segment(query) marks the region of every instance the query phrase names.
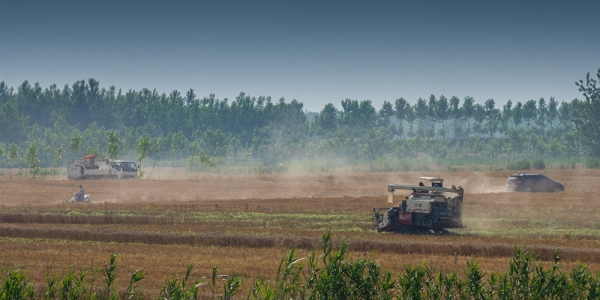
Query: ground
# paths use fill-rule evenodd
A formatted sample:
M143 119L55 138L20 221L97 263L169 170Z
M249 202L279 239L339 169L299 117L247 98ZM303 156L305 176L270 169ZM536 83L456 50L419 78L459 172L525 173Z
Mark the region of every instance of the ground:
M383 268L397 274L403 272L405 264L423 264L447 272L464 269L468 261L476 260L485 272L505 271L517 245L533 251L541 262L549 264L556 250L560 248L563 267L568 268L584 261L592 271L600 271L600 220L598 196L595 192L600 172L596 170L547 170L542 173L565 184L565 193L506 193L505 184L511 172L460 171L396 172L374 173L340 172L302 174L237 175L190 174L181 169L164 168L152 171L146 179L71 181L59 176L32 179L14 176L10 180L5 169L0 179L0 246L3 250L0 266L23 268L34 281L43 282L47 269L59 274L68 268L81 269L97 268L107 262L111 253L117 254L122 285L126 284L129 274L137 269L149 270L142 286L156 295L166 279L182 275L189 264L193 264L196 277L207 276L216 265L223 274L238 272L245 278L245 292L256 278L274 279L280 259L293 247L298 247L300 257L320 248L320 237L330 230L335 241L350 240L351 258L370 257L380 262ZM449 236L421 236L378 233L372 230L371 212L373 207L387 207L387 184L418 184L420 176L442 177L446 186L455 185L465 188L463 222L468 228L453 230ZM93 202L89 204L68 202L81 183ZM395 191L395 203L407 196L406 192Z

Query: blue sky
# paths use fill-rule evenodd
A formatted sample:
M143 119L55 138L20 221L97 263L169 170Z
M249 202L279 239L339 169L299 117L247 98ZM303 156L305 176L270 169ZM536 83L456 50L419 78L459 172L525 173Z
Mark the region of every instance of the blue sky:
M112 85L123 90L149 88L167 94L174 90L184 93L192 87L200 98L213 93L219 98L233 98L242 92L252 96L270 96L274 99L299 100L308 111L320 111L328 102L339 106L342 99L372 100L378 110L384 100L393 102L402 96L414 105L419 97L428 98L430 94L461 97L472 96L479 104L491 98L501 107L509 98L512 102L554 97L559 101L568 101L581 96L573 82L600 68L600 35L597 24L600 1L249 1L25 1L0 3L0 80L16 89L23 81L39 82L44 89L54 83L61 87L79 80L93 78L106 88Z

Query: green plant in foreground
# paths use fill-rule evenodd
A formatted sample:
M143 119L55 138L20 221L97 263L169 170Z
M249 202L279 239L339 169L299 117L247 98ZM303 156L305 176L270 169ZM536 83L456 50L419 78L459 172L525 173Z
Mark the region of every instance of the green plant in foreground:
M583 262L567 273L560 269L559 250L555 252L553 263L549 270L545 270L541 263L534 265L533 254L516 246L515 256L511 259L508 272L484 274L475 261L469 261L462 277L455 271L447 274L442 271L434 272L434 265L428 266L423 263L416 266L405 265L405 271L394 279L389 271L381 272L380 265L371 259L348 260L346 256L349 243L346 239L336 248L329 232L323 235L322 251L313 250L309 256L297 258L295 247L281 259L277 273L273 282L257 278L246 299L600 299L600 273L593 276ZM60 281L56 275L50 276L49 268L46 269L46 286L36 291L22 271L3 268L4 276L0 278L0 300L11 299L141 299L148 298L136 284L144 278L145 270L138 270L131 274L128 286L119 290L116 285L116 254L111 254L109 263L100 271L104 277L104 289L99 296L95 291L99 288L94 285L95 270L92 266L92 280L86 280L89 271L76 272L70 267ZM167 280L160 292L159 299L200 299L212 294L212 299L234 299L244 283L242 276L235 271L231 276L219 275L217 267L213 267L211 279L205 284L202 276L190 284L193 265L189 265L182 279ZM217 293L220 281L224 281L222 293ZM209 290L202 294L200 288L208 284Z
M117 295L114 291L111 290L116 280L115 270L117 266L116 261L115 263L116 258L116 254L111 254L110 257L110 264L108 265L105 264L103 271L103 275L105 276L105 281L106 287L105 285L106 297L109 299L116 299Z
M143 295L143 294L139 288L139 287L135 285L135 283L143 279L145 275L146 271L144 270L136 270L135 272L131 274L131 277L130 282L126 290L126 294L127 294L129 299L133 298L135 294L136 295L141 299Z
M186 270L186 272L180 283L176 278L166 282L165 286L161 289L160 296L161 299L198 299L199 287L202 284L201 279L197 279L194 283L191 288L187 289L186 290L186 286L193 268L191 263Z
M243 279L238 273L234 273L227 281L224 286L223 295L219 298L226 300L234 299L233 298L238 292L243 283Z
M24 273L20 270L8 270L3 268L1 269L7 273L6 278L3 279L2 286L0 290L0 299L27 299L25 298L34 299L34 288L32 283L30 283Z

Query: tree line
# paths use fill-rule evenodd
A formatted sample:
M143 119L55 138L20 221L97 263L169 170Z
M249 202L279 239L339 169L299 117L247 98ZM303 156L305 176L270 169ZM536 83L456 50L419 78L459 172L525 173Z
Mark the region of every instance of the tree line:
M413 104L401 97L391 102L385 101L378 110L370 100L342 99L339 110L333 103L327 103L320 112L308 113L296 99L289 102L282 98L275 102L269 97L248 95L242 92L234 100L216 98L214 94L199 99L192 88L184 94L176 90L168 94L147 89L123 91L113 86L104 89L95 79L81 80L60 89L54 84L46 88L25 81L15 89L0 81L0 154L6 163L35 164L35 157L46 166L87 154L95 154L113 158L128 155L143 160L147 156L154 159L189 159L201 161L203 165L210 164L212 159L255 159L268 166L295 158L312 159L343 158L350 161L371 161L379 159L401 159L425 154L436 158L469 157L569 157L583 155L597 158L600 154L600 107L597 83L600 78L600 68L595 78L589 75L576 82L576 87L582 92L583 98L560 102L553 97L514 102L510 100L498 107L494 99L488 99L480 103L473 98L438 95L418 99Z

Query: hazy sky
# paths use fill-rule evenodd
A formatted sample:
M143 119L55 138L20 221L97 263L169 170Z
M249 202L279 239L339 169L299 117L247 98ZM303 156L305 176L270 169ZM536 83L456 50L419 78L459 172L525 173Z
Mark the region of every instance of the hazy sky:
M55 82L60 88L77 80L93 78L106 88L112 85L123 90L149 88L167 94L174 90L184 93L192 87L199 98L215 93L216 97L233 99L242 91L251 96L270 96L274 99L299 100L308 111L319 111L329 102L339 107L342 99L371 100L378 110L384 100L393 102L402 96L414 105L419 97L428 98L430 94L463 97L472 96L479 104L492 97L498 107L510 99L514 102L553 96L560 102L582 97L574 83L600 68L600 33L598 25L599 1L299 1L214 1L4 1L0 3L0 80L16 89L23 81L39 82L44 89Z

